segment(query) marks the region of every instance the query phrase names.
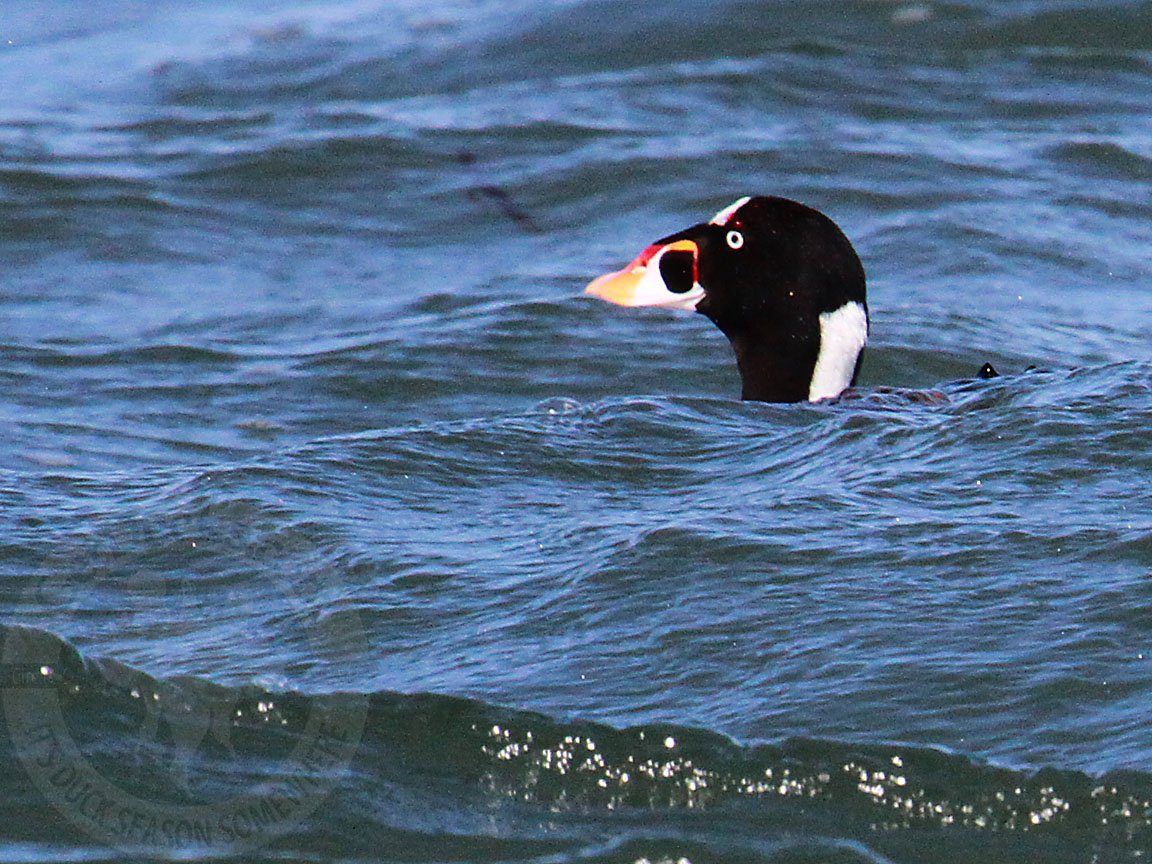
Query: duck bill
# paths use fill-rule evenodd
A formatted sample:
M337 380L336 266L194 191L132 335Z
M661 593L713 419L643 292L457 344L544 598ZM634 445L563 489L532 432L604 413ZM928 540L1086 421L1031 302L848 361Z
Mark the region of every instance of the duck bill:
M628 268L598 276L584 289L584 293L617 305L627 306L646 305L639 298L639 287L647 272L645 267L632 268L630 264Z
M585 289L584 293L621 306L657 306L671 308L695 309L696 304L704 295L698 281L698 246L693 240L681 239L665 244L657 243L647 248L625 268L596 278ZM684 280L684 286L674 286L681 290L672 290L661 274L660 261L669 252L691 253L691 282Z

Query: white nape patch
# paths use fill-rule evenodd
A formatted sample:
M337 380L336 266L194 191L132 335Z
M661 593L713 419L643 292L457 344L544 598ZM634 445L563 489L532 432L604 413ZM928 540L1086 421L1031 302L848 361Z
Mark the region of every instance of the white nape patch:
M655 306L694 311L698 302L704 297L704 288L697 282L686 292L680 294L669 291L660 273L659 265L662 257L669 250L665 249L658 254L645 265L644 272L634 289L634 300L628 305L639 306Z
M721 226L726 225L733 215L750 200L750 196L746 196L739 199L720 211L710 220L710 224Z
M855 301L850 301L835 311L823 313L819 316L820 328L820 348L809 391L809 402L837 396L850 385L859 355L867 340L868 330L867 314L863 305Z

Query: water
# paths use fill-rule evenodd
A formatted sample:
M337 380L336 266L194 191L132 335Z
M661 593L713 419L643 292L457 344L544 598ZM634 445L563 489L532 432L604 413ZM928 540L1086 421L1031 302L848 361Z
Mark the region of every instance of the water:
M853 2L721 3L212 2L61 2L7 6L0 27L0 375L1 610L0 857L17 861L199 859L562 862L1127 861L1152 852L1152 355L1151 351L1152 14L1144 3ZM790 196L827 211L853 240L868 270L873 332L856 397L814 407L744 404L726 340L700 316L614 308L580 296L584 283L647 245L752 192ZM991 382L965 382L985 360L1008 374Z

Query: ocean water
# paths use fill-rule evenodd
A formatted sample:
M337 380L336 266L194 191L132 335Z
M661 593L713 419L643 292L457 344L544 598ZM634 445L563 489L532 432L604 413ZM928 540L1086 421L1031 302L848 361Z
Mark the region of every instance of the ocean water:
M1152 850L1152 15L1148 3L1020 0L640 3L429 0L216 0L200 3L58 0L4 6L0 39L0 860L17 861L767 862L1103 862L1144 860ZM742 404L730 346L701 315L614 308L580 295L586 281L746 194L783 194L828 212L854 242L868 271L873 336L852 398L814 405ZM971 381L987 360L1003 377Z

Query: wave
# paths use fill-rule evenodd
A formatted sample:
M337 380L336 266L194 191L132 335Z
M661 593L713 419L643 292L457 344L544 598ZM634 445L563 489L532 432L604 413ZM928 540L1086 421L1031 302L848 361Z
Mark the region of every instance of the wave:
M381 5L337 22L294 11L290 19L241 29L222 55L161 63L154 71L159 89L173 105L233 107L259 95L265 100L290 102L305 97L339 102L364 98L394 99L438 91L463 91L474 85L480 68L487 82L510 82L553 75L583 75L648 66L671 66L715 58L717 45L729 59L758 56L765 50L826 57L845 52L885 53L910 47L952 55L958 50L995 51L1018 50L1140 52L1152 45L1152 21L1141 3L1007 5L978 0L955 3L923 2L882 3L820 0L800 2L714 2L688 17L682 3L641 9L623 3L591 1L514 9L513 4L490 4L484 15L442 8L428 14Z
M703 813L714 823L754 819L780 851L798 831L817 838L810 848L839 848L859 857L904 856L929 838L947 861L979 848L985 862L1054 851L1053 860L1076 860L1105 851L1099 861L1152 849L1152 774L1128 771L1095 776L1052 767L1031 771L984 763L963 754L916 746L795 738L776 743L742 744L708 730L656 723L624 728L545 715L442 694L277 692L257 685L223 686L187 675L159 679L113 660L85 657L73 645L45 631L10 624L0 626L2 694L10 735L0 738L0 754L17 758L38 792L22 787L23 776L5 772L0 797L7 809L41 795L80 831L123 846L233 848L275 833L301 838L309 812L324 805L327 821L370 842L374 833L412 832L442 855L453 840L434 837L443 826L432 813L455 814L464 832L478 811L515 807L499 817L512 836L527 841L540 820L613 829L624 838L603 860L617 860L621 848L671 847L667 826Z

